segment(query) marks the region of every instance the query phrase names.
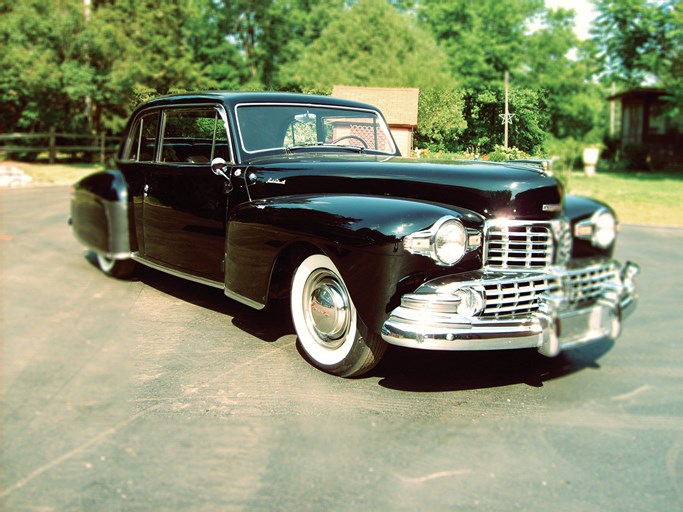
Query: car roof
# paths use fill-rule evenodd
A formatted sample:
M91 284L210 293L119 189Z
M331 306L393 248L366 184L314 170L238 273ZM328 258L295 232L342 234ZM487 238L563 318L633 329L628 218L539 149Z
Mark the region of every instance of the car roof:
M139 108L148 108L154 106L166 106L181 103L200 103L204 101L218 101L230 108L240 104L251 103L293 103L309 105L331 105L378 110L373 105L335 97L294 93L276 92L241 92L219 91L201 92L176 94L159 97L146 102Z

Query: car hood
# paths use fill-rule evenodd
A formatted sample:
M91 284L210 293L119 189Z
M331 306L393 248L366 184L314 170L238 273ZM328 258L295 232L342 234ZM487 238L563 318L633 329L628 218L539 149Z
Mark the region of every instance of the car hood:
M558 216L563 199L562 186L552 174L537 166L520 164L471 161L439 162L401 158L391 158L368 155L303 154L299 155L261 158L250 162L244 173L250 197L254 200L286 195L309 194L355 194L399 197L465 208L478 213L486 218L505 216L520 219L546 219Z

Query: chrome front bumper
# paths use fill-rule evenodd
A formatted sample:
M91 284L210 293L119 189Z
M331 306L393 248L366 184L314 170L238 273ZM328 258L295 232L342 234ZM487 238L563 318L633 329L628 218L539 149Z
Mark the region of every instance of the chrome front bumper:
M637 301L635 278L639 271L637 264L628 262L621 268L613 261L599 261L593 260L543 274L535 273L474 272L442 278L425 284L404 300L401 306L394 310L382 328L382 337L388 343L406 347L431 350L490 350L524 348L536 348L544 355L555 356L562 350L607 338L616 338L620 333L622 321L634 311ZM453 299L453 291L463 288L478 288L485 296L483 310L470 318L455 312L458 301Z

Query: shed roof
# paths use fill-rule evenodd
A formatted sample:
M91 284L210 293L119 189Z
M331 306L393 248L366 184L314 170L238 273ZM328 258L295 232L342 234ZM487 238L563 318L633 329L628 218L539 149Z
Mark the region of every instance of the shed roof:
M332 96L345 99L358 101L376 106L382 111L389 125L417 127L418 111L419 89L415 88L390 88L349 86L335 85L332 92Z
M631 89L620 92L607 97L607 100L626 99L641 97L653 96L658 97L666 94L666 90L661 88L655 87L637 87L632 89Z

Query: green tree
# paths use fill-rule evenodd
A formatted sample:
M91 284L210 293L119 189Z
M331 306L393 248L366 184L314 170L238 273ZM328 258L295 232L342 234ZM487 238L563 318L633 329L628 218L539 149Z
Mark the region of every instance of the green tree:
M284 66L282 70L283 79L288 83L298 84L303 88L331 88L336 84L399 87L406 86L424 88L432 86L445 86L453 83L445 64L447 58L429 33L417 27L410 17L400 13L387 0L357 0L343 15L336 18L323 30L320 36L302 52L298 60ZM370 27L370 30L359 30L359 27Z
M467 127L467 123L463 115L464 103L464 90L451 86L443 86L439 87L429 87L420 90L419 98L418 127L415 136L415 147L425 148L435 151L445 151L452 152L458 149L458 142L462 133Z
M681 0L665 0L656 2L649 0L622 0L618 2L607 0L595 0L595 5L599 14L592 32L594 41L598 48L603 68L609 80L615 80L633 86L640 85L651 76L658 77L671 73L672 60L680 54L683 43L681 39Z
M0 55L3 72L0 77L0 99L3 109L2 129L45 131L52 126L62 131L106 130L118 133L131 110L140 99L179 90L238 87L245 79L244 66L239 53L222 32L213 16L212 0L139 0L93 1L88 13L82 0L19 0L14 4L5 3L0 10L0 40L3 50Z
M84 29L83 3L75 0L59 2L58 6L47 0L22 0L13 4L5 3L0 11L0 69L0 97L2 112L0 131L24 130L33 131L47 131L50 127L59 126L76 129L87 124L86 106L83 100L95 91L93 83L93 70L89 67L82 36Z
M415 141L422 146L443 149L453 148L466 125L462 116L463 94L455 90L456 82L449 74L445 54L438 46L429 32L417 26L417 20L409 14L403 13L386 0L359 0L347 8L346 12L332 21L309 46L300 53L299 58L283 66L280 72L280 81L290 89L297 89L309 92L329 92L335 84L366 86L395 87L416 87L420 89L418 132ZM373 29L358 31L361 26Z
M492 82L499 82L506 70L513 72L522 66L527 55L526 48L527 26L532 19L544 11L544 0L494 0L462 1L424 0L419 3L418 12L421 20L429 27L442 47L446 50L451 71L466 88L479 87Z
M341 12L345 0L213 0L213 17L217 22L226 38L233 42L243 59L247 76L244 82L247 88L281 89L293 86L280 78L279 71L285 65L298 59L303 50L319 36L325 26Z
M524 87L538 90L543 96L549 116L547 129L554 137L561 138L572 137L576 139L584 139L599 126L605 125L607 117L606 113L607 105L602 87L591 78L598 71L590 54L592 43L579 41L573 30L575 14L573 10L557 9L547 9L538 19L540 27L526 38L526 64L515 76L516 81Z
M488 153L497 145L502 145L504 141L504 131L502 126L501 107L504 103L504 88L492 86L487 88L471 89L466 91L464 114L467 121L467 127L461 138L462 142L457 150L475 150L481 153ZM514 88L510 90L509 103L509 111L513 115L509 130L509 145L533 154L540 152L546 139L549 116L543 96L539 91L531 89Z
M201 64L201 72L209 82L210 87L225 90L233 90L238 89L250 79L245 58L236 45L228 36L223 22L214 0L189 0L185 16L184 38L192 54L194 60Z
M622 0L618 2L603 0L595 0L596 8L599 14L593 32L593 40L597 48L605 79L609 81L614 81L627 87L638 86L649 80L655 79L672 93L671 98L679 112L683 107L683 0Z

